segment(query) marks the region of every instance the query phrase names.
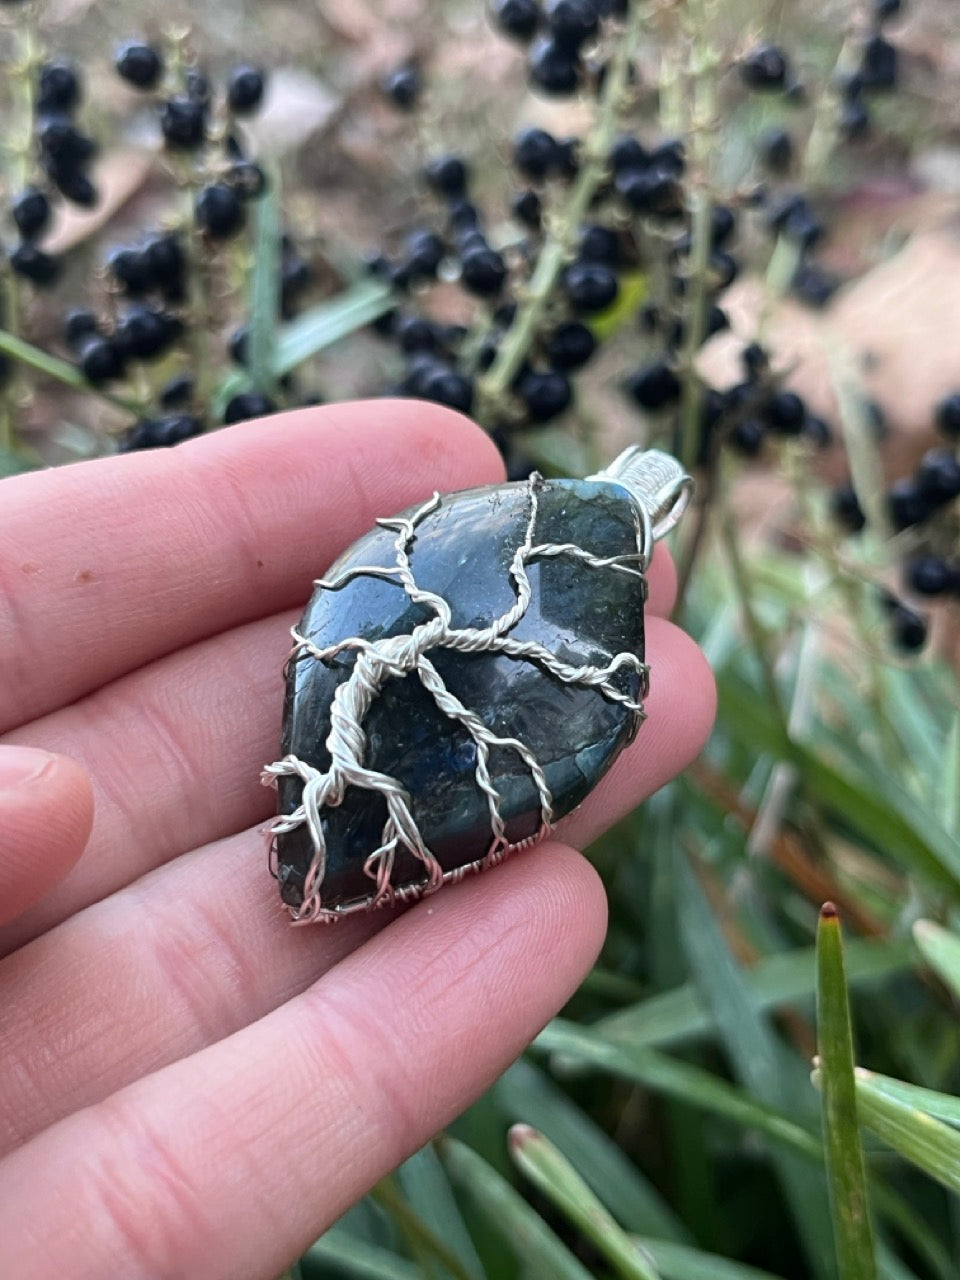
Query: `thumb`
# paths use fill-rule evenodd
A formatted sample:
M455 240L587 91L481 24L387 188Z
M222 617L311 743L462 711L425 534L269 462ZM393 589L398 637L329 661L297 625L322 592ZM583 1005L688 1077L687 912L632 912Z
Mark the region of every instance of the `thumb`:
M91 782L82 768L67 757L20 745L1 745L0 750L0 923L11 920L50 891L73 867L85 847L93 823L93 794Z

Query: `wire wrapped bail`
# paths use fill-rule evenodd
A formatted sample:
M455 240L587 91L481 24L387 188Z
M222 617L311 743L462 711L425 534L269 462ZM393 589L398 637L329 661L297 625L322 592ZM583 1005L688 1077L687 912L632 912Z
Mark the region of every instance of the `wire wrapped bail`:
M633 444L623 451L606 469L586 478L591 481L614 483L625 489L639 506L649 521L651 537L655 541L663 537L678 524L692 497L695 482L674 457L660 450L652 449L648 450Z

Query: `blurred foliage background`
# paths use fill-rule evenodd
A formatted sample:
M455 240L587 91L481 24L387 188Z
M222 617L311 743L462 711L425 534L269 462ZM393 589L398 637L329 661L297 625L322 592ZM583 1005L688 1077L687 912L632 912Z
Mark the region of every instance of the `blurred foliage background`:
M896 530L885 497L935 442L935 405L960 386L960 19L951 0L914 0L892 28L901 63L897 91L871 103L871 131L858 147L822 147L825 98L871 21L868 3L665 2L650 7L635 55L637 118L687 133L695 197L748 204L760 140L771 127L790 127L804 154L787 181L814 201L831 230L815 261L841 287L815 309L793 291L791 246L743 216L740 278L723 292L728 324L681 370L686 387L735 383L743 346L761 339L783 385L831 425L828 442L778 437L752 461L725 449L700 458L700 502L673 544L685 582L679 617L704 647L718 677L718 728L700 761L594 847L610 898L610 934L598 965L574 1000L488 1095L329 1232L298 1265L302 1277L449 1280L626 1277L635 1280L952 1279L960 1274L960 703L957 593L919 602L901 576L924 542L915 522ZM103 251L167 217L172 193L151 114L109 70L112 43L132 35L181 40L215 74L250 58L271 70L265 109L247 127L249 146L269 171L272 193L230 255L207 304L208 354L192 346L124 392L102 392L29 355L16 400L8 469L113 450L163 382L202 359L214 406L250 380L226 355L235 324L249 319L273 381L293 368L302 394L331 400L381 392L401 375L396 350L368 328L396 299L363 273L367 249L398 253L409 230L439 216L419 177L427 157L453 149L470 160L473 189L500 226L517 185L511 142L521 123L590 140L601 113L591 98L531 95L522 50L495 35L483 6L460 0L353 0L349 3L165 5L164 30L136 4L55 0L36 8L38 41L85 66L85 123L104 143L94 169L102 200L91 210L61 210L46 245L64 259L59 290L27 296L19 339L61 361L63 307L112 297ZM591 322L603 348L578 380L574 408L544 428L511 421L509 450L552 473L585 474L635 439L667 440L684 452L689 421L639 412L622 393L623 376L648 350L635 316L657 293L657 258L642 262L614 308ZM311 292L299 315L272 332L274 297L256 262L277 261L281 212L311 270ZM734 68L762 38L784 46L807 89L802 101L745 93ZM446 324L493 324L488 313L444 275L418 304ZM383 75L415 56L427 87L415 114L397 112L382 90ZM906 654L890 630L891 592L924 618L922 641ZM851 479L868 522L854 537L834 519L837 487ZM937 554L957 557L957 501L938 517ZM677 82L706 96L706 117L687 115ZM19 107L13 78L4 87L12 132Z

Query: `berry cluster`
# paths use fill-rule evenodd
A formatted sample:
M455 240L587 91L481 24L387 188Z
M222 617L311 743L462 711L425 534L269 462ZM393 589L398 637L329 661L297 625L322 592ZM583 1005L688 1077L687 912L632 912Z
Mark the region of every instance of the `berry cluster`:
M931 449L923 457L914 473L897 481L886 495L886 516L893 531L907 535L910 551L903 567L903 583L908 592L929 599L952 595L960 597L960 557L956 554L960 539L960 516L956 507L960 492L960 457L956 451L960 438L960 392L953 392L942 399L935 412L935 424L948 446ZM885 590L880 598L890 616L892 634L897 645L907 651L923 647L928 625L925 616ZM868 522L853 485L845 484L832 494L832 509L835 519L849 534L862 531Z
M76 116L83 97L82 80L78 68L69 60L58 58L42 62L36 72L33 131L35 152L29 163L31 181L12 197L11 217L20 241L10 251L9 259L12 270L39 288L51 287L60 276L60 264L56 257L43 249L38 243L50 228L55 204L59 197L86 209L96 204L98 193L88 174L88 168L97 150L95 142L77 125Z

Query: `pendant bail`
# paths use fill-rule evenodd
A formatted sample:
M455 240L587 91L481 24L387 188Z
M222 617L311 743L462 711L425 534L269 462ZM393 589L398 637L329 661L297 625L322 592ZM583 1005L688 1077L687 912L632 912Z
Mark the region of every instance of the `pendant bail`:
M628 492L649 519L652 538L658 541L677 525L688 505L693 494L694 482L675 458L660 450L630 445L606 468L586 479L617 484Z

